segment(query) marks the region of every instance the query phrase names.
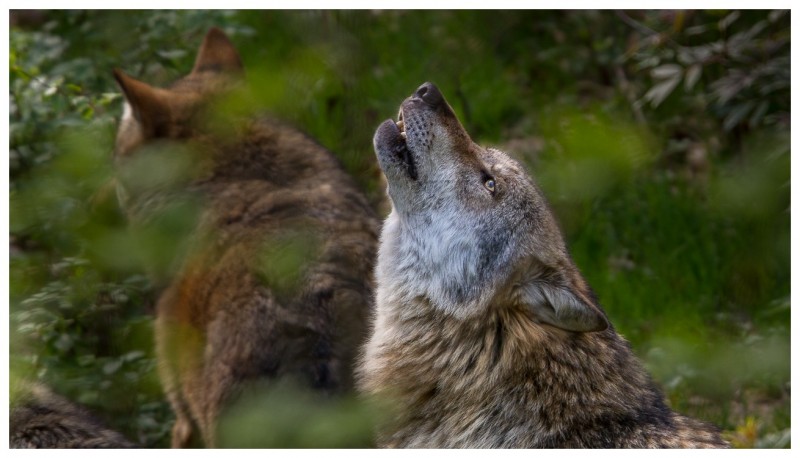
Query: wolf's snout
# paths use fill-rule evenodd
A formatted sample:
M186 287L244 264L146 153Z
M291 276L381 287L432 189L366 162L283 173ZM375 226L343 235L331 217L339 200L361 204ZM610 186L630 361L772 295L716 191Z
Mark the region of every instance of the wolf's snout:
M442 103L444 99L441 93L437 87L433 84L429 82L425 82L418 88L413 97L421 99L425 103L432 107L436 107Z

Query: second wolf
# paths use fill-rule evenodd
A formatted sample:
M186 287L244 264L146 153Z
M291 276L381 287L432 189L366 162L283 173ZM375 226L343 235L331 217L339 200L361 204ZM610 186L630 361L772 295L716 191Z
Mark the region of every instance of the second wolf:
M172 260L175 272L168 275L157 304L156 341L162 382L177 417L172 432L173 447L189 446L199 434L207 447L217 446L216 424L225 407L254 384L276 379L291 380L312 389L336 393L352 388L354 359L364 335L372 297L372 268L380 223L367 201L333 155L309 137L281 123L260 117L239 119L232 114L221 115L214 107L219 98L241 83L243 71L239 55L223 32L213 28L204 39L191 73L167 88L155 88L116 71L115 76L127 101L116 142L115 161L119 170L121 197L133 226L148 228L161 209L183 199L199 204L196 227L190 232L187 253ZM178 154L189 155L184 164L192 174L167 182L153 178L176 162ZM149 155L152 161L137 175L136 162Z
M119 433L110 429L85 408L60 396L47 387L38 383L15 383L10 381L12 402L10 406L9 427L9 448L132 448L136 446Z
M474 144L435 85L426 83L402 103L399 121L386 120L373 137L378 160L386 176L393 209L383 226L376 270L377 291L374 327L360 366L360 385L364 391L386 399L396 408L393 419L381 430L380 445L391 447L606 447L726 447L715 427L678 414L668 408L663 397L624 340L615 331L567 252L564 240L541 192L518 163L502 152Z

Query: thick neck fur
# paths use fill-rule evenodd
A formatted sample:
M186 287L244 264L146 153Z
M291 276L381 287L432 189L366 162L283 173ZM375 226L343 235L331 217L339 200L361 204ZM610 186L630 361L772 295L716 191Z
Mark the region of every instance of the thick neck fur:
M513 447L560 446L576 432L616 418L621 421L648 416L655 422L666 423L668 410L625 342L612 329L599 333L572 333L537 324L522 310L496 308L482 316L464 320L437 312L422 298L403 303L379 302L373 340L368 346L362 382L367 391L388 396L399 409L396 429L382 438L387 446L458 447ZM521 437L516 431L520 428L531 433Z

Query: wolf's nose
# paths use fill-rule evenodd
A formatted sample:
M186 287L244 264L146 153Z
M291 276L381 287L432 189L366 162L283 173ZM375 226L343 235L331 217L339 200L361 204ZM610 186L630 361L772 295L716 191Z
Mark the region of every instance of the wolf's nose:
M418 88L414 95L430 106L435 107L441 104L444 99L441 93L437 87L433 84L429 82L425 82Z

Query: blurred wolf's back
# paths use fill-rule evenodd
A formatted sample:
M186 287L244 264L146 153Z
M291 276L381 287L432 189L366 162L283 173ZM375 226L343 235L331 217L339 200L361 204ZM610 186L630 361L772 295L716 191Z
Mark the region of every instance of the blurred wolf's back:
M136 446L117 432L110 429L86 409L71 402L54 393L50 389L38 384L31 384L15 391L16 397L10 408L10 417L9 444L10 448L131 448Z
M117 139L115 159L121 171L121 195L133 226L147 227L162 209L183 199L197 205L196 222L185 240L176 240L186 246L162 281L165 286L157 305L156 340L161 379L177 417L173 429L172 446L189 446L199 431L206 446L216 446L215 431L220 414L244 388L277 378L290 379L302 386L331 393L346 392L352 388L353 360L363 338L372 297L372 268L380 224L368 202L332 154L309 137L280 122L264 118L236 118L214 112L215 99L240 82L243 69L238 55L223 32L212 28L201 47L193 71L168 89L152 88L116 70L115 75L128 101ZM182 148L189 176L156 186L141 186L141 177L124 172L140 153L154 155L153 164L159 165L159 155L178 154L168 149L145 151L163 145Z

